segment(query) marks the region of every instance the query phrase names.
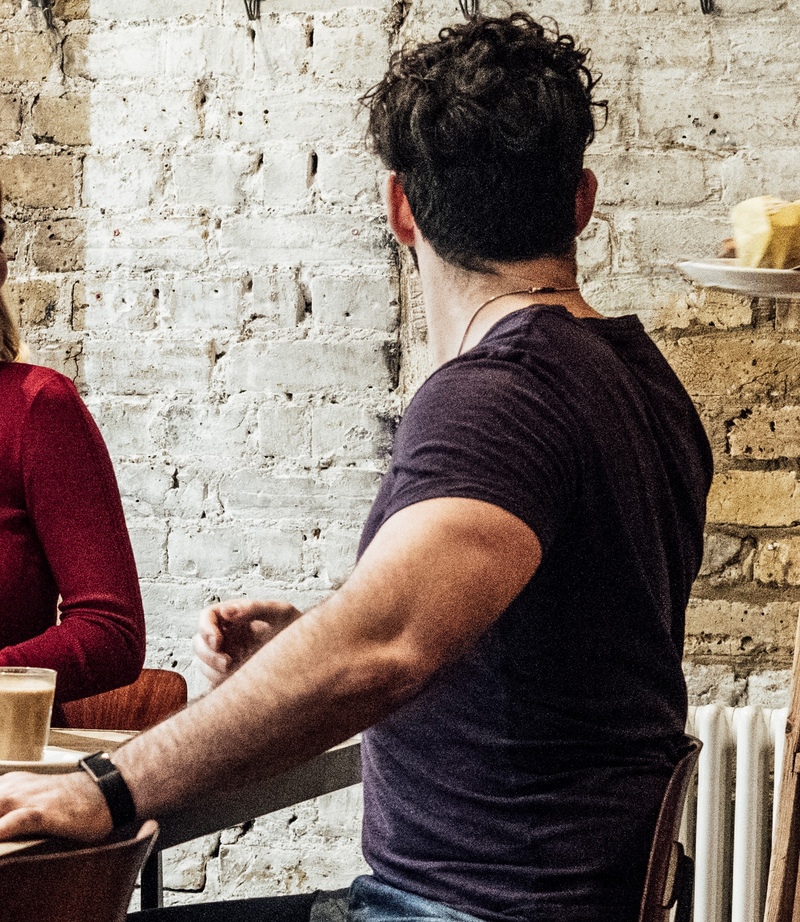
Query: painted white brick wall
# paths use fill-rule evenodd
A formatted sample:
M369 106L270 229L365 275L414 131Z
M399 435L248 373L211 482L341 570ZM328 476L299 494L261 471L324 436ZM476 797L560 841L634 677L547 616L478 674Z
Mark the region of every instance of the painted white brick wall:
M14 302L37 360L66 372L80 385L114 458L142 581L149 626L149 664L181 668L199 693L189 647L197 609L217 598L247 594L311 605L340 583L352 565L358 534L385 465L395 418L427 367L413 282L401 272L381 215L379 170L364 151L358 97L382 74L390 49L405 39L431 35L459 16L455 0L417 0L408 4L358 0L272 0L263 4L260 35L247 23L241 0L56 0L56 34L28 0L0 0L0 177L7 185ZM763 192L798 198L800 11L795 0L718 0L715 15L702 16L698 0L555 0L526 7L536 16L550 15L592 48L612 108L588 160L601 177L598 211L580 245L585 291L598 308L614 314L637 310L649 326L685 329L697 322L730 327L750 323L750 305L695 298L670 267L678 257L713 255L734 201ZM345 885L363 867L358 846L359 793L347 790L179 850L168 861L166 878L172 901ZM786 671L765 669L744 681L732 668L697 661L688 671L694 701L776 703L785 695Z

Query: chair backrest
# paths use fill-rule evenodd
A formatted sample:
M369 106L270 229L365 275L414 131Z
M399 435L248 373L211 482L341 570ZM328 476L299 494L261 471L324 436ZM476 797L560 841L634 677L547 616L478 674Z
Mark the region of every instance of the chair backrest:
M678 895L679 877L685 861L682 848L677 842L683 810L689 786L696 768L702 744L698 739L689 736L686 750L676 765L664 794L655 830L648 865L643 896L640 911L639 922L665 922L669 918L670 910Z
M158 832L157 823L148 820L141 828L136 837L90 846L58 840L0 859L0 922L121 922L125 919L138 874L152 848Z
M131 730L136 731L147 729L184 707L187 702L187 687L185 679L180 673L158 669L144 669L137 680L132 684L93 696L66 703L62 706L66 727L81 729Z

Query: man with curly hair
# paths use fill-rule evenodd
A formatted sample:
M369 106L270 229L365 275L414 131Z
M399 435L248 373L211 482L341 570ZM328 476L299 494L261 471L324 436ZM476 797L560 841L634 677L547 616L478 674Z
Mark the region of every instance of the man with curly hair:
M437 39L395 54L386 77L366 97L371 143L386 167L388 220L399 242L413 250L424 298L434 371L415 396L397 433L392 462L363 532L357 567L341 589L305 614L276 602L227 602L203 612L195 651L216 689L182 713L116 751L113 762L132 799L125 818L155 816L214 791L225 779L285 769L363 730L364 854L374 874L358 878L350 891L349 912L355 922L445 919L455 922L634 922L658 807L684 741L686 692L681 670L685 607L700 564L706 496L711 476L710 449L691 401L635 316L604 318L583 299L577 283L576 240L592 215L597 180L582 162L594 132L594 79L573 39L520 14L475 19L442 31ZM45 831L93 840L109 832L113 819L91 777L78 773L52 781L20 774L0 780L0 836ZM309 910L290 902L263 899L201 908L201 919L295 919ZM194 918L190 909L174 909L165 918Z

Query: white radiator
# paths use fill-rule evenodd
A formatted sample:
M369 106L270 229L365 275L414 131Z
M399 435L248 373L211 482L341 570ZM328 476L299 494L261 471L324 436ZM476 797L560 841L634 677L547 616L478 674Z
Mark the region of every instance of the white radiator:
M681 839L688 854L693 855L696 865L694 907L694 922L762 922L766 897L767 875L783 748L787 710L752 707L737 708L709 705L690 709L687 731L703 741L696 782L690 791L683 820Z

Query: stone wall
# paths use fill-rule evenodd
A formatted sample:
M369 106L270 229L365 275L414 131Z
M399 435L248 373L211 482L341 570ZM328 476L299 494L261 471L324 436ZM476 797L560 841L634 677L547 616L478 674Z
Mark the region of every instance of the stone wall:
M389 241L380 207L378 170L364 152L356 98L382 74L390 48L459 18L457 3L440 0L271 0L262 4L260 24L248 24L242 0L55 0L52 29L29 0L0 0L0 164L13 259L9 299L19 312L35 360L62 370L75 379L109 443L123 494L147 606L150 664L180 668L200 692L188 651L197 609L215 599L243 594L283 598L305 607L336 587L351 566L359 529L385 464L397 415L425 372L424 337L413 280ZM783 702L800 595L798 451L800 447L800 305L696 291L671 268L678 258L714 255L735 201L760 193L800 198L799 12L797 0L720 0L710 17L688 0L555 0L526 7L536 16L550 15L592 49L611 113L588 158L601 180L597 213L581 244L584 292L601 312L638 311L698 403L713 444L718 472L711 497L706 558L688 615L687 672L695 702ZM173 855L166 872L173 901L344 885L358 870L359 792L349 790L227 832Z

